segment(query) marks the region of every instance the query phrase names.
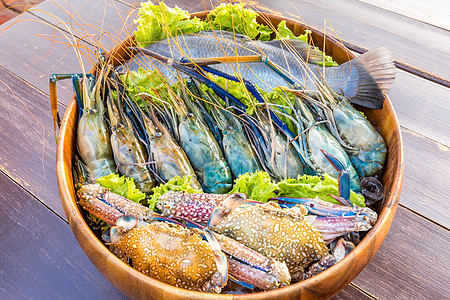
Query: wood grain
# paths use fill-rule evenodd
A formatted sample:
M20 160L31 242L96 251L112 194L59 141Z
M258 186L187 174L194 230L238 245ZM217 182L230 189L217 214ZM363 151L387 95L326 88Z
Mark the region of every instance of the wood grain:
M442 145L408 130L402 130L404 140L405 162L405 175L402 195L400 203L415 211L440 224L445 227L450 228L448 194L449 180L448 173L450 169L450 148Z
M0 27L0 64L43 92L48 93L49 78L52 73L77 73L81 72L81 68L77 60L73 49L64 45L47 40L45 37L61 36L61 33L54 31L50 25L41 23L44 22L28 13L25 13L22 18L23 22L17 22L17 19L9 21ZM67 104L73 92L71 81L69 80L58 82L58 88L59 98L63 104ZM80 42L80 47L91 49L87 44ZM67 43L67 40L58 37L57 41ZM90 68L90 64L85 57L86 68Z
M378 221L370 232L360 244L344 259L338 264L310 279L289 286L282 289L247 295L237 295L233 298L245 297L255 299L294 299L298 298L311 299L321 299L335 295L340 291L360 272L373 256L381 244L390 226L398 204L403 177L403 154L400 128L388 98L382 110L364 110L365 114L372 123L379 128L386 141L389 150L387 159L388 163L383 172L381 179L385 186L386 195ZM57 159L58 184L65 213L74 234L84 251L104 276L114 283L120 290L134 298L145 298L150 294L156 297L194 299L226 299L225 295L213 295L179 289L162 283L148 277L124 264L100 243L86 224L76 203L72 177L72 162L74 151L76 120L75 102L73 98L66 111L58 140ZM347 57L346 51L338 45L330 42L331 52L339 60L343 57ZM268 16L272 22L279 22L281 18L274 16ZM313 38L321 39L319 33L313 32ZM294 31L300 30L301 25L295 24Z
M105 279L87 259L72 234L67 224L28 193L0 172L0 184L2 192L0 194L0 217L1 221L0 240L0 299L126 299L126 297L117 290Z
M346 287L340 293L330 299L335 300L346 300L359 299L361 300L366 299L368 300L373 299L377 299L371 296L370 296L354 286L354 285L351 284Z
M450 66L450 36L447 31L373 6L367 5L356 0L341 0L337 1L319 0L306 0L278 1L275 6L271 0L263 0L252 3L271 12L279 12L285 16L299 19L313 27L323 30L326 19L333 26L337 34L342 40L370 49L383 46L387 47L392 51L394 58L438 76L450 80L449 70ZM326 32L331 33L330 28Z
M57 188L55 151L56 145L53 133L52 119L48 97L2 67L0 68L0 169L24 188L37 197L62 217L63 213Z
M450 147L450 123L449 119L450 113L450 89L436 84L405 72L398 70L396 80L389 94L398 117L401 126L445 145Z
M426 1L418 0L394 0L396 1L388 0L357 0L367 4L376 6L393 12L407 17L445 29L450 31L450 2L438 0L430 0Z
M447 299L450 294L450 257L447 252L450 247L450 236L449 231L420 217L403 208L399 207L390 231L381 247L373 259L353 282L358 286L381 299Z
M77 37L83 37L83 40L108 52L118 43L123 40L131 34L134 26L133 19L138 16L132 13L132 9L126 5L114 0L93 1L77 0L72 1L60 1L56 2L50 1L46 1L37 6L31 13L44 19L56 26L61 27L60 21L70 24L70 29ZM58 19L53 18L51 15L56 15Z

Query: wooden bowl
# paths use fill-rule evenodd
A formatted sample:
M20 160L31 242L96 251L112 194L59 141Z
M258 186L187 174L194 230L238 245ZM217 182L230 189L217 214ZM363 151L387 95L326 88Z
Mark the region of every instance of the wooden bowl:
M154 299L235 299L322 299L331 297L339 292L356 277L369 262L382 243L392 223L400 197L404 170L403 147L401 133L398 121L390 100L386 97L383 109L379 110L363 109L364 113L374 126L380 131L386 142L388 150L387 162L382 175L381 180L385 187L385 197L380 209L378 220L373 228L355 249L339 263L327 270L309 279L280 289L264 292L239 295L219 295L196 292L179 288L160 282L145 275L127 265L109 251L88 227L76 202L76 197L72 177L72 166L76 143L77 107L74 95L65 112L58 139L57 148L57 172L60 194L65 213L75 237L90 260L107 279L125 294L135 299L149 298ZM337 62L341 63L356 57L334 40L325 36L320 32L310 28L293 20L286 19L289 27L297 36L306 29L312 30L312 38L315 44L321 48L325 38L325 46L327 54L332 55ZM126 47L135 40L132 36L109 53L117 62L128 58L125 52ZM285 18L267 14L260 14L260 21L276 25ZM207 13L203 12L192 15L204 18Z

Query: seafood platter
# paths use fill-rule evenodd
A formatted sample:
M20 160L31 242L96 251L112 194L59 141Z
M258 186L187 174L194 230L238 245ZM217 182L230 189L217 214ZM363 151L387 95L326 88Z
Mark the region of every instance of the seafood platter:
M103 275L126 295L136 299L151 298L215 299L234 298L269 299L322 299L334 296L353 280L369 262L385 238L394 217L400 196L403 177L403 150L399 124L387 94L395 79L395 64L386 48L373 49L357 57L335 40L301 23L278 16L257 12L242 4L220 4L210 11L192 14L178 8L149 2L141 4L135 33L108 53L97 51L98 61L91 71L78 74L55 74L49 79L54 123L58 123L56 91L57 80L72 79L75 92L61 122L57 146L57 174L62 203L73 233L86 254Z

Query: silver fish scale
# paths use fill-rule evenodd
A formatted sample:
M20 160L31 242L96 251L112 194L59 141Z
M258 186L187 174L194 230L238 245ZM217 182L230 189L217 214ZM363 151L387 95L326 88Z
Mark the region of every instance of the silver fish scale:
M274 63L282 69L288 72L296 82L305 84L307 88L312 89L315 87L312 80L311 75L317 76L319 69L317 65L301 62L301 58L296 54L289 51L285 48L276 47L266 42L262 42L251 40L247 37L240 35L233 36L233 33L220 31L206 31L193 34L189 34L152 43L146 48L168 58L179 61L183 58L193 59L214 57L259 55L267 57ZM288 86L288 83L262 62L257 62L253 63L224 63L211 66L230 75L239 74L243 77L267 92L271 92L274 87L281 86ZM130 70L135 71L141 66L145 66L151 69L155 67L159 69L171 82L177 82L176 71L172 68L161 62L138 53L130 63ZM330 85L334 84L332 77L327 76L327 80ZM338 68L335 67L327 67L327 71ZM345 79L348 81L348 74Z
M228 215L218 224L211 228L215 231L234 239L248 247L264 255L280 261L285 261L291 274L298 275L311 262L319 259L328 253L328 249L320 233L302 215L287 209L281 209L277 203L270 202L259 205L254 205L246 204L241 206L233 211Z

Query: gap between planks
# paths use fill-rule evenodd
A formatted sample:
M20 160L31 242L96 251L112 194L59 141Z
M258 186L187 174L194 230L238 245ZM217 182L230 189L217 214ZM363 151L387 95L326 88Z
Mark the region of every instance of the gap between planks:
M450 80L446 79L425 71L419 68L409 64L396 60L394 60L395 66L400 69L409 73L425 79L443 86L450 88ZM348 42L342 39L341 41L345 47L352 51L362 54L368 51L368 49L360 46L353 43ZM126 2L122 0L114 0L114 1L129 7L131 8L135 8L134 5L136 2L132 4ZM49 21L31 12L28 13L43 20L52 25ZM81 37L81 38L77 36L78 38L92 46L93 46L90 42ZM374 6L363 1L357 0L368 5ZM381 9L398 14L398 13L381 8ZM66 32L68 32L62 28L58 27ZM415 21L421 22L419 19Z
M360 287L352 282L349 285L353 287L371 299L380 299L369 292Z
M63 221L68 224L70 223L63 217L54 210L42 201L35 195L32 192L27 189L19 182L14 178L0 169L0 174L4 175L7 178L14 183L32 197L36 200L46 208L54 214Z
M421 213L420 213L413 209L401 203L399 203L399 207L400 206L406 209L412 213L434 224L440 227L445 230L450 231L450 228L449 228L444 225L439 223L439 222L432 219Z
M446 226L442 225L426 216L415 210L405 205L400 203L401 206L407 209L413 213L424 218L429 221L447 230L450 230ZM38 88L32 85L22 78L6 69L5 70L17 77L24 82L38 91L44 95L48 96L49 95ZM402 130L408 131L427 139L435 143L442 145L444 145L434 140L429 138L409 129L402 126L401 125ZM367 51L367 49L351 44L350 46L346 45L348 47L356 47L354 51L361 53L362 52ZM47 20L39 16L32 13L32 12L28 12L32 15L50 24ZM119 0L114 0L116 1L123 4L131 7L131 5L123 1ZM67 106L59 101L58 102L60 106L65 107ZM81 39L83 40L87 43L91 45L93 45L88 41ZM65 31L63 27L60 29ZM344 44L346 43L345 41ZM37 197L36 198L39 200Z

